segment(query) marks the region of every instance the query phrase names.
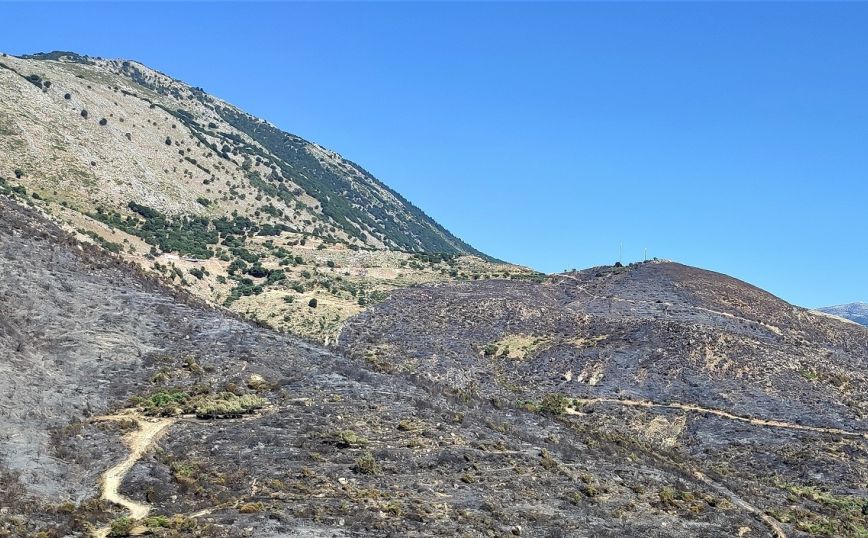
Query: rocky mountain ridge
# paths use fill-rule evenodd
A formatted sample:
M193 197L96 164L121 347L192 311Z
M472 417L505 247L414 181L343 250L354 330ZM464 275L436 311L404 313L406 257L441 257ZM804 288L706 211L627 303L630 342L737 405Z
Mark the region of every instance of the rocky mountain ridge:
M363 169L334 152L279 129L195 88L133 61L97 59L61 52L20 57L0 56L0 190L40 206L75 234L143 267L210 302L260 320L277 329L325 342L333 339L344 320L386 296L391 290L421 282L485 278L539 278L533 271L494 260L468 246Z
M170 215L227 216L235 212L247 215L271 203L278 213L258 214L260 222L289 225L293 229L351 245L432 253L479 254L360 167L332 151L285 132L195 88L134 61L95 59L71 53L48 53L22 57L2 56L3 93L2 125L6 149L16 148L3 173L10 178L17 169L27 185L47 199L57 197L71 205L128 211L127 202L133 201ZM93 190L94 179L101 184Z
M834 315L854 322L863 325L868 326L868 303L857 302L841 305L819 308L817 310L825 313Z

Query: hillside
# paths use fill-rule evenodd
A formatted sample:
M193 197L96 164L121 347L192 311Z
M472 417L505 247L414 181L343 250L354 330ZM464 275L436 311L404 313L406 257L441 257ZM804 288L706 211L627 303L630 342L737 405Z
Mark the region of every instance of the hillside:
M816 309L819 311L853 321L862 325L868 326L868 303L852 303L842 305L820 308Z
M727 276L674 263L653 261L622 268L601 267L553 276L544 283L484 282L427 286L395 292L389 300L351 320L341 334L339 349L383 372L402 373L444 384L457 394L557 414L576 428L590 428L597 436L673 456L736 494L784 527L783 536L863 536L866 531L866 475L860 462L866 455L868 432L868 329L788 304L757 288Z
M489 258L463 243L355 164L138 63L53 54L0 58L0 415L0 537L40 538L128 536L197 537L519 536L542 537L867 537L868 526L868 328L828 314L796 307L750 284L707 270L657 260L546 276Z
M5 426L0 441L0 537L123 536L150 531L164 537L317 536L564 536L722 536L767 534L767 526L757 514L740 508L738 495L692 472L689 463L623 438L598 435L594 421L563 419L554 414L454 391L451 385L413 374L383 373L374 365L344 357L232 317L162 283L96 247L80 243L38 213L0 197L0 297L6 306L0 319L0 416Z
M99 536L149 532L164 536L506 536L863 536L868 528L865 484L868 329L794 307L758 289L722 275L670 263L651 263L557 275L541 283L495 280L439 283L393 291L391 297L349 320L333 353L235 318L94 245L82 244L38 212L0 197L0 297L6 306L0 319L0 417L6 426L0 440L0 536Z
M4 54L0 60L0 189L28 197L80 235L190 290L206 300L261 319L276 328L323 341L335 336L342 321L396 288L421 282L476 278L535 277L532 271L495 261L468 246L362 168L330 150L280 130L211 95L133 61L92 59L72 53L49 53L18 58Z

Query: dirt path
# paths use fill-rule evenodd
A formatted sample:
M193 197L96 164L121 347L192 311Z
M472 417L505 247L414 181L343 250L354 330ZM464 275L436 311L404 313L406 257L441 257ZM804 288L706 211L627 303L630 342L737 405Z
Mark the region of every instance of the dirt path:
M707 408L692 404L677 403L657 403L645 400L634 400L599 397L600 398L577 398L572 400L578 404L609 403L626 406L650 408L668 408L713 415L728 419L765 427L769 427L838 435L868 439L868 432L846 430L835 428L808 426L790 422L771 419L750 418L733 414L719 409ZM578 410L568 409L567 414L581 414Z
M602 397L585 399L578 398L573 401L579 404L609 403L635 407L679 409L686 411L709 414L765 427L783 428L824 433L829 433L868 438L868 433L860 432L852 432L831 428L812 427L775 420L753 419L732 414L725 411L703 407L691 404L671 403L667 404L641 400L623 400ZM690 472L695 478L729 499L734 505L751 514L769 527L777 538L787 538L787 534L776 520L742 498L725 486L715 481L697 469L691 467ZM581 415L581 412L568 408L566 412L572 415Z
M153 445L160 435L170 426L180 421L191 423L206 424L214 422L210 419L198 419L193 416L184 416L172 418L146 418L134 411L127 414L108 415L92 419L96 421L135 421L139 429L126 434L123 439L130 452L125 460L103 473L101 481L101 498L125 508L129 513L131 519L140 520L146 518L150 511L150 506L135 501L120 494L119 489L127 474L142 457ZM260 417L265 413L273 411L273 407L269 406L258 413L235 419L222 419L227 422L252 420ZM107 538L111 528L107 526L92 531L92 538ZM189 516L195 518L205 516L225 505L220 505L195 512ZM147 530L143 525L132 530L131 535L145 534ZM302 398L297 401L308 400Z
M759 509L749 503L721 484L716 482L701 472L695 469L691 471L695 478L712 488L720 494L725 496L735 505L758 518L770 528L777 538L787 538L786 533L776 520Z
M138 429L129 433L124 436L124 441L130 450L128 457L117 465L109 469L103 474L101 482L102 493L101 498L123 507L129 511L129 517L136 519L146 518L150 510L149 506L132 500L120 494L119 488L127 474L140 459L152 446L160 434L169 426L174 423L175 419L147 419L137 414L111 415L97 418L98 421L115 420L113 421L132 420L137 423ZM97 538L105 538L111 530L108 526L95 530L93 536Z

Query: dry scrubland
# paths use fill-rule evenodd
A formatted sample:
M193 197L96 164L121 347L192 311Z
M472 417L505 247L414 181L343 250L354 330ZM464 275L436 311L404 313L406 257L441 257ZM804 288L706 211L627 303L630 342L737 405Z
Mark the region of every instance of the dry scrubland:
M210 301L257 319L277 329L324 342L333 341L343 321L386 296L394 289L420 283L484 278L539 278L531 270L489 260L456 238L361 169L332 151L279 131L206 94L134 62L94 60L71 55L39 59L0 58L0 178L4 188L40 206L83 239L97 243Z

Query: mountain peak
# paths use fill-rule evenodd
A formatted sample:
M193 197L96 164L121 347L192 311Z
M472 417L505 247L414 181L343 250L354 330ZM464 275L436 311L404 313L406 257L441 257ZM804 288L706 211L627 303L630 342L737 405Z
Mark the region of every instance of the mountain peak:
M280 223L298 231L354 247L434 253L484 255L457 238L414 205L359 166L331 150L288 133L196 88L132 60L101 60L65 51L4 58L0 68L4 105L0 109L0 125L10 137L4 139L5 158L0 161L0 176L10 177L17 170L26 177L29 188L48 198L72 198L78 207L91 211L97 204L126 214L128 202L142 203L170 215L230 216L235 212L250 216L259 223ZM92 187L96 177L110 180L110 188L96 190ZM74 139L81 147L73 148L63 141Z
M868 326L868 303L862 302L855 302L846 304L820 308L816 310L842 318L863 325Z
M106 60L64 51L21 56L0 56L0 191L19 196L29 204L38 204L82 240L92 241L213 303L229 307L247 316L263 316L272 327L325 342L334 337L343 321L396 288L422 282L477 278L534 277L534 271L497 261L468 245L360 166L332 150L289 133L191 85L132 60Z

